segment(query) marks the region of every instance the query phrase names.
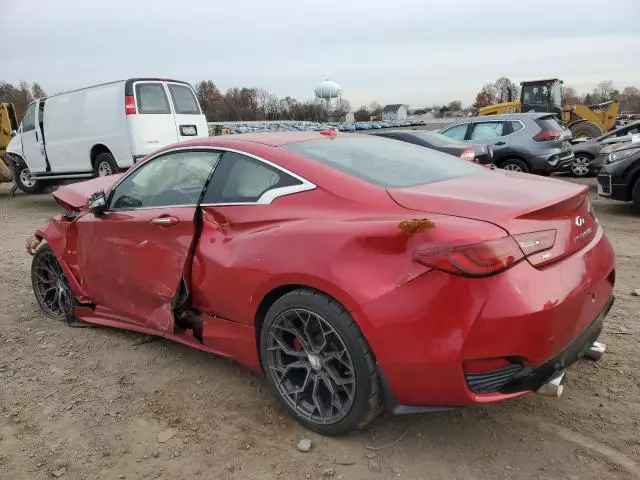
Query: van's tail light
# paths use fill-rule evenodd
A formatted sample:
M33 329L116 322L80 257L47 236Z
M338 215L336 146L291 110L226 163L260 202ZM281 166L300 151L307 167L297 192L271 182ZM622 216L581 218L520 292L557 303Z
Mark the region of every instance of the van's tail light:
M557 140L561 137L561 133L549 130L541 130L540 132L536 134L533 138L534 141L539 142Z
M462 152L459 156L461 159L469 161L474 161L475 159L475 154L474 150L470 149L467 149Z
M457 275L472 277L484 277L493 275L504 271L530 255L552 248L555 242L556 230L543 231L510 236L469 244L416 250L415 260L429 267Z
M134 96L126 96L125 99L125 111L126 115L134 115L137 113L136 108Z

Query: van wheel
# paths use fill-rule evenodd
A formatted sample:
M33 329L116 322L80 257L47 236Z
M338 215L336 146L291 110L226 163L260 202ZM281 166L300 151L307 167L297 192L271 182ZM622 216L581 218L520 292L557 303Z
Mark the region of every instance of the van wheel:
M516 158L509 158L504 161L500 164L500 168L506 170L527 173L531 172L528 166L524 161Z
M113 156L109 153L104 152L99 154L94 161L94 173L96 177L102 177L114 174L119 172L119 169L117 165Z
M28 194L34 194L41 193L47 186L46 181L34 179L28 167L23 162L16 162L15 164L14 176L14 180L19 189Z

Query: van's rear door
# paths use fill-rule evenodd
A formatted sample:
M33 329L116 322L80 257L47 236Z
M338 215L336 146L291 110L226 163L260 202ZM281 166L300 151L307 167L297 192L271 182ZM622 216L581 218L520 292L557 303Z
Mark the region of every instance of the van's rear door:
M178 141L178 132L176 128L176 122L164 81L144 81L134 82L133 87L135 110L127 114L127 120L133 158L146 155L164 146L169 145Z
M175 119L178 136L178 140L187 140L195 138L208 136L208 126L204 115L201 110L194 92L188 84L179 82L167 82L166 84L171 98Z

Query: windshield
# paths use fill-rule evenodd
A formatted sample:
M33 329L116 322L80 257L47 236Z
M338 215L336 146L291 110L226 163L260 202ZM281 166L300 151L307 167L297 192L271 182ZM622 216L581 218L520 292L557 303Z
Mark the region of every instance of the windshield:
M330 166L347 174L370 183L386 187L407 187L436 182L467 176L476 173L487 173L486 169L453 156L423 147L404 142L372 136L305 141L286 145L284 148Z
M412 134L419 138L420 138L434 146L440 147L444 147L453 144L458 144L461 142L439 133L423 131L418 132L412 132Z
M562 87L560 82L555 82L551 87L551 104L559 108L563 107L562 106Z

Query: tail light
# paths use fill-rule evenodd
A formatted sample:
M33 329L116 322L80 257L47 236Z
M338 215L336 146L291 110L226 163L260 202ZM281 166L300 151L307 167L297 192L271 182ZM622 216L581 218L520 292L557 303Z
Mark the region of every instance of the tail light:
M474 150L470 149L467 149L462 152L459 156L461 159L469 161L474 161L475 159L475 154Z
M134 115L137 113L136 108L134 96L126 96L125 99L125 111L126 115Z
M539 142L557 140L561 137L561 133L549 130L541 130L540 132L536 134L533 138L534 141Z
M552 248L555 242L556 230L547 230L545 231L535 232L499 238L476 243L438 248L424 249L416 251L415 260L431 268L462 276L473 277L487 277L506 270L530 255Z

